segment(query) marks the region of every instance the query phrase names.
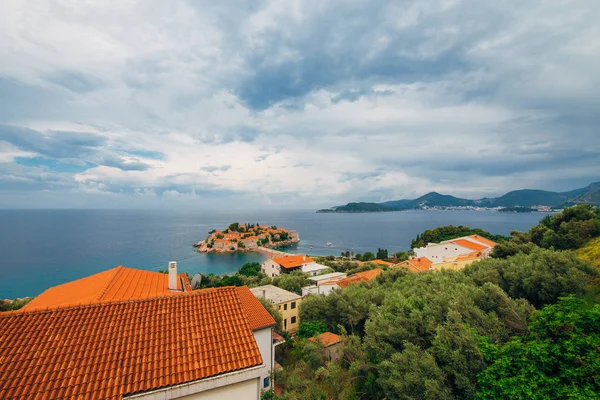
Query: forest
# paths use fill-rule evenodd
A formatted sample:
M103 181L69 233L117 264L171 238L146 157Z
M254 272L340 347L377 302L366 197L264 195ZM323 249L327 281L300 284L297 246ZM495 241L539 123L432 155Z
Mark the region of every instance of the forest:
M600 399L600 333L599 274L592 250L580 251L600 237L600 211L590 206L578 205L546 218L527 232L513 232L496 247L491 258L473 263L461 271L446 271L412 274L400 269L389 269L373 281L349 286L326 296L309 296L300 305L300 338L289 339L276 356L283 369L274 376L283 393L277 396L270 390L262 398L295 399L566 399ZM343 347L338 359L328 360L320 343L306 339L325 330L342 335ZM414 240L413 247L432 237L448 239L464 234L466 227L454 227L425 233Z

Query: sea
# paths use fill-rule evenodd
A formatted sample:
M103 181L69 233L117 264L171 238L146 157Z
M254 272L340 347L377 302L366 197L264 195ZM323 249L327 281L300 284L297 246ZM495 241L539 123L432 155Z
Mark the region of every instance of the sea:
M313 210L215 211L149 210L0 210L0 300L36 295L50 287L87 276L119 265L155 271L166 269L169 261L177 261L179 272L224 274L236 272L245 262L262 261L267 257L263 254L251 252L232 254L201 254L194 251L192 245L205 238L210 230L226 228L231 222L254 223L274 225L299 232L301 243L284 248L287 252L314 255L337 255L346 251L362 253L384 248L391 252L409 250L412 238L425 230L449 224L481 228L492 233L508 235L512 230L526 231L546 215L541 213L504 213L489 211L410 211L379 213L317 213Z

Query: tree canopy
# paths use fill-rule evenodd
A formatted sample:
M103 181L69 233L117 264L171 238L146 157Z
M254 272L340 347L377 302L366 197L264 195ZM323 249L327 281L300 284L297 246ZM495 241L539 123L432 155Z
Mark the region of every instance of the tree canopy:
M572 295L561 299L557 304L547 306L540 311L534 312L527 336L515 338L501 346L486 343L482 348L485 358L492 364L478 375L478 391L475 398L480 400L505 399L600 399L600 305L589 303Z

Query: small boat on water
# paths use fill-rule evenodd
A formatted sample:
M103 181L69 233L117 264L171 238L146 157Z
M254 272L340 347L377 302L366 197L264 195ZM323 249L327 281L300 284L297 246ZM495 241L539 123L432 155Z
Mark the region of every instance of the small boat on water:
M328 246L332 246L332 243L331 242L327 242L326 245Z

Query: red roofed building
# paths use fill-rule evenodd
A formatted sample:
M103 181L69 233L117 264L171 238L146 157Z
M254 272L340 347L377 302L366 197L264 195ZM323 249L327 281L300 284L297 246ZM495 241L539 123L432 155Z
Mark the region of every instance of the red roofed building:
M376 268L371 270L360 272L346 278L337 280L330 282L342 288L344 288L350 285L362 282L366 282L374 279L384 271L380 268Z
M426 257L436 264L447 262L447 259L470 253L477 251L482 253L481 258L487 258L494 247L496 243L488 239L478 235L472 235L444 241L439 243L429 243L427 246L413 249L417 257Z
M306 255L288 255L290 256L277 257L267 260L261 264L261 271L270 277L274 277L284 273L300 270L312 276L316 276L321 272L329 269L329 267L319 264Z
M342 347L343 341L342 337L336 334L329 332L325 332L315 337L309 338L309 341L322 344L323 348L323 356L328 360L336 360L340 358Z
M36 298L36 303L17 311L0 314L0 399L30 398L51 399L73 398L90 399L172 399L191 396L195 399L221 398L226 399L259 399L261 389L272 386L268 378L274 365L272 331L275 321L246 287L230 287L190 291L186 276L177 274L176 263L170 263L168 274L118 267L98 274L49 289Z
M408 269L411 272L426 272L432 269L433 262L425 257L419 257L410 259L400 263L394 265L394 267L400 267Z

